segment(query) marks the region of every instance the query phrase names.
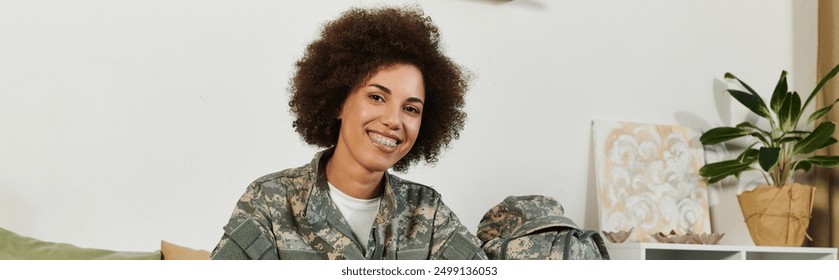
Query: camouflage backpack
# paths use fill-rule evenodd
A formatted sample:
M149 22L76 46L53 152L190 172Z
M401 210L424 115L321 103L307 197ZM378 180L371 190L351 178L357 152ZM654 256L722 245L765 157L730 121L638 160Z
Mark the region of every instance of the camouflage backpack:
M554 260L589 260L610 259L603 240L597 231L580 229L573 221L564 216L564 208L553 198L537 195L530 196L509 196L504 201L490 209L483 217L478 227L478 237L483 242L482 247L490 259L531 259Z

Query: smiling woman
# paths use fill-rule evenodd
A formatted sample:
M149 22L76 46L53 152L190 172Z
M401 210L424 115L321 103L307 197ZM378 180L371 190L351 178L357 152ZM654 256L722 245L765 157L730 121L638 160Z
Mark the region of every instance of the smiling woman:
M388 170L406 171L410 164L423 160L430 163L436 162L441 151L452 140L458 138L465 119L462 109L468 80L464 72L440 51L438 27L418 8L350 9L338 19L326 24L319 38L310 44L297 65L297 71L291 83L291 110L296 118L293 125L307 143L325 148L309 164L264 176L251 184L239 201L220 241L212 254L212 259L486 259L477 238L465 228L432 188L391 175Z

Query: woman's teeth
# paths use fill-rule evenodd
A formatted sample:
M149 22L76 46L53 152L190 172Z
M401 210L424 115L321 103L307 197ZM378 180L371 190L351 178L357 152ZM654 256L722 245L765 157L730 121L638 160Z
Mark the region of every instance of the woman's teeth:
M396 145L396 140L381 136L377 135L372 135L372 139L376 142L389 147L395 147Z

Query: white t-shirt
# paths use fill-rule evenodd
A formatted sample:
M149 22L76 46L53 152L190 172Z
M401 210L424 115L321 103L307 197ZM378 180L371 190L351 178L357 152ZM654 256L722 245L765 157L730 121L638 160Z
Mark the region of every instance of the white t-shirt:
M334 203L348 223L356 238L365 248L367 245L371 229L374 223L379 208L381 197L370 199L358 199L345 194L328 182L329 188L329 193Z

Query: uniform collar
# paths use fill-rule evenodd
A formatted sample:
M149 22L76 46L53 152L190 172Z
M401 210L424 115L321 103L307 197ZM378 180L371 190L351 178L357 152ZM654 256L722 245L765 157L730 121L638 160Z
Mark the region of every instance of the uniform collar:
M318 208L318 203L313 203L312 200L323 199L329 200L328 191L329 191L328 182L326 178L326 165L334 152L334 147L318 152L314 157L310 163L311 171L310 176L314 179L314 183L309 191L309 195L306 197L304 202L306 206L303 215L306 216L307 212L311 212L315 210L324 210L312 208ZM393 210L396 209L396 202L392 188L396 182L394 177L386 170L383 175L385 182L384 190L381 197L380 214L386 209L387 215L381 218L391 219ZM384 225L385 221L380 221L377 215L377 223Z
M334 147L322 151L315 155L310 164L311 171L310 175L314 182L302 202L306 205L302 214L312 227L317 235L328 243L332 243L337 240L336 231L354 240L351 229L329 197L329 188L327 182L325 170L328 160L334 152ZM392 188L396 178L385 171L384 176L385 184L379 208L373 228L373 239L379 244L394 242L396 240L381 240L385 235L385 231L392 231L392 220L394 216L394 212L397 208L396 202ZM360 244L360 248L355 247L360 250L351 250L343 252L349 258L364 257L367 244Z

